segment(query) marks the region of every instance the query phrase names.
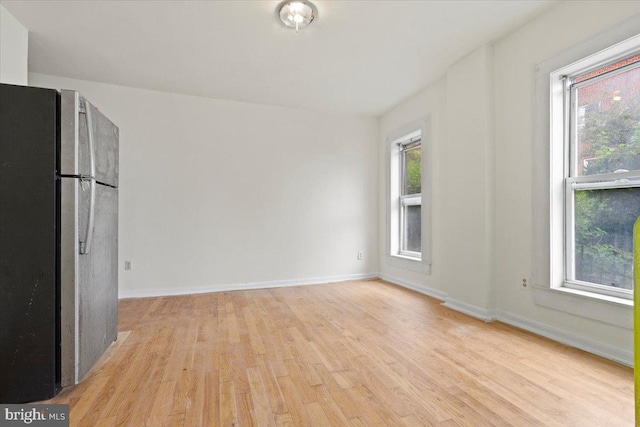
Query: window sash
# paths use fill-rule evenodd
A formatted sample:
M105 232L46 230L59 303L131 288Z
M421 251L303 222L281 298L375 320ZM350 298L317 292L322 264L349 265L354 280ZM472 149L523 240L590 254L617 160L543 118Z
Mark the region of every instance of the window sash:
M600 181L598 175L594 175L590 181L584 180L584 177L565 178L565 270L564 287L591 292L595 292L606 295L628 299L633 299L633 290L617 288L597 283L586 282L575 279L575 190L599 190L633 188L640 188L640 179L630 180L618 180ZM609 175L619 175L617 174L606 174ZM640 171L635 171L636 175Z
M565 169L568 174L566 177L574 177L578 174L576 170L578 159L577 151L578 135L578 128L577 89L582 87L614 76L634 69L640 67L640 62L634 62L577 83L573 82L580 77L607 66L624 60L624 57L615 59L606 64L601 64L576 73L570 76L563 75L564 83L565 149ZM625 57L630 58L638 55L637 51Z
M401 143L398 143L400 150L400 154L399 158L400 162L400 169L399 167L400 175L400 189L399 194L402 196L413 196L418 193L410 194L404 194L406 185L407 187L407 183L406 158L406 154L411 151L422 148L421 145L421 136L418 136L411 139Z
M573 76L570 80L572 89L577 89L583 86L591 84L604 79L610 78L618 74L632 70L636 68L640 67L640 62L634 62L629 64L622 66L614 70L610 71L604 73L582 81L575 83L575 80L598 69L603 68L607 66L599 66L586 72L581 73ZM620 59L611 62L612 64L620 61ZM632 57L638 55L635 54L630 56Z
M406 136L401 140L396 142L397 146L399 147L401 151L405 149L411 148L412 146L421 142L422 136L420 131L416 131Z
M398 254L406 257L421 259L421 252L403 250L407 236L405 234L404 220L406 207L411 206L422 206L422 198L421 194L416 194L401 196L399 198L400 211L399 214L399 243Z
M400 196L400 202L401 206L405 207L406 206L410 206L421 205L421 197L422 199L421 193L417 193L419 194L415 194Z
M576 91L581 87L606 78L611 78L617 74L631 70L640 66L640 62L635 62L614 70L574 84L574 79L607 65L600 65L570 76L564 76L564 137L565 141L564 154L565 163L564 196L564 228L565 232L564 255L565 264L563 286L569 288L627 299L633 299L633 290L617 288L601 284L581 281L575 279L575 190L598 190L632 188L640 187L640 170L634 170L626 172L585 175L577 176L578 149L578 122L577 99ZM618 57L613 63L622 60Z
M606 183L631 183L639 179L640 179L640 170L631 170L633 171L625 172L611 173L601 174L585 175L574 177L567 177L576 185L580 185L584 183L593 183L594 185L601 182Z
M405 188L407 183L406 158L407 153L422 148L421 135L417 135L398 144L400 152L399 161L400 159L400 172L399 223L399 241L398 254L404 256L417 259L421 259L421 252L404 250L407 237L405 233L405 224L406 208L410 206L422 206L422 198L421 193L405 194Z
M640 187L640 178L633 179L629 180L624 179L611 181L596 181L578 182L573 178L568 178L567 183L570 187L571 190L599 190L614 189L635 188Z

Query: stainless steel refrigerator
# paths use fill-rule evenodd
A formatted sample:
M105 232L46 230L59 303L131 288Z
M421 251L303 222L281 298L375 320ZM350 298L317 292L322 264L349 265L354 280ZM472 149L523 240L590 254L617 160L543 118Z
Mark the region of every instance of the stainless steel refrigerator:
M8 85L0 85L0 379L0 403L15 403L46 399L58 393L61 387L74 385L81 381L117 336L118 238L118 128L99 110L77 92Z

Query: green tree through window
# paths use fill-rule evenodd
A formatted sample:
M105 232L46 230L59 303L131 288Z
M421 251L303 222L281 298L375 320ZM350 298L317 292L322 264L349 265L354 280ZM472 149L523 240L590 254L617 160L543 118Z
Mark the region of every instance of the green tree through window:
M422 149L418 148L407 151L406 155L407 181L407 190L406 194L416 194L421 193L421 150Z

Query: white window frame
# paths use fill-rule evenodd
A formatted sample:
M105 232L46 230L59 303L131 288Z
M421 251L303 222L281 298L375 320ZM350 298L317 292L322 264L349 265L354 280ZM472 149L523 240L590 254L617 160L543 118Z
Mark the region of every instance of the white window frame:
M566 157L564 139L564 108L551 108L555 104L564 102L563 92L565 88L560 75L572 75L584 68L583 60L590 60L592 67L628 56L640 46L640 37L637 30L640 26L640 16L634 16L610 29L578 44L537 65L535 69L535 91L533 169L532 266L531 277L533 300L538 305L629 329L633 329L633 300L565 286L564 280L566 267L564 253L566 211L564 205L566 191L565 184Z
M387 264L393 267L429 275L431 274L431 138L431 118L427 116L399 128L387 134L387 156L386 160L387 168L387 229L385 257ZM416 258L415 253L403 254L400 251L401 220L400 213L400 157L397 143L417 135L421 135L422 164L421 207L421 253Z
M633 291L604 285L580 281L575 278L575 190L586 190L624 188L631 188L640 187L640 169L623 173L612 173L577 176L576 166L578 161L574 157L577 151L578 113L575 108L576 90L585 85L591 84L598 80L611 77L622 72L640 67L639 63L626 66L619 69L579 83L572 83L576 78L628 57L640 53L640 47L630 43L622 48L608 49L595 55L553 72L551 76L561 80L563 88L563 100L561 105L558 99L554 99L551 106L552 110L562 109L564 114L563 124L564 164L564 233L564 281L559 286L626 299L633 299Z
M405 209L409 206L422 206L422 194L420 193L406 195L402 195L403 181L407 175L404 166L405 163L403 157L406 152L419 146L422 151L422 138L421 131L415 131L399 140L395 141L399 153L398 157L399 165L398 169L399 173L399 177L398 181L399 187L398 191L399 223L398 234L399 240L398 255L418 260L422 260L422 252L410 251L401 249L405 246L404 241L406 239L404 219L405 217ZM405 148L410 145L413 146L409 149ZM421 247L422 245L422 235L421 237Z

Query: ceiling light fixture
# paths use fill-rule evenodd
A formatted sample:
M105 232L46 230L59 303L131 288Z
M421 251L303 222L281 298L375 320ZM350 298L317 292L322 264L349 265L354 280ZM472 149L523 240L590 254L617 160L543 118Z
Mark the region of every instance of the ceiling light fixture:
M279 4L276 10L280 19L286 27L294 28L298 33L299 28L303 28L310 24L318 15L317 9L315 5L309 1L305 0L285 0Z

